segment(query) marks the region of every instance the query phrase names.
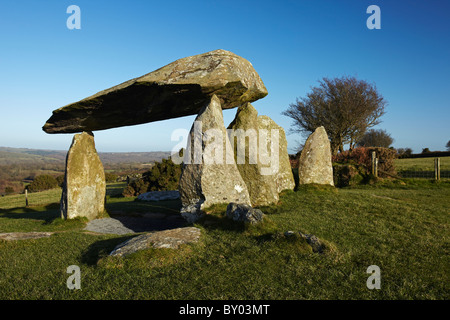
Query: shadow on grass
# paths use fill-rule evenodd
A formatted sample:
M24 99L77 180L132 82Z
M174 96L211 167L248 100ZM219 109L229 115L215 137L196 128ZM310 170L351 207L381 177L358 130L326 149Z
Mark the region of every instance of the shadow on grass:
M87 250L82 253L81 261L85 264L93 266L96 265L99 260L109 255L110 252L114 250L117 245L125 241L138 235L138 234L130 236L126 236L110 239L98 241L90 245Z
M181 207L181 200L170 200L150 202L151 201L114 201L106 202L105 207L109 214L113 214L118 213L122 215L127 214L132 215L136 213L175 213L179 214Z
M60 218L60 214L59 210L61 205L54 203L53 204L49 204L45 206L31 207L21 207L17 208L5 209L0 210L0 217L12 219L22 219L43 220L47 224L52 223L55 219Z

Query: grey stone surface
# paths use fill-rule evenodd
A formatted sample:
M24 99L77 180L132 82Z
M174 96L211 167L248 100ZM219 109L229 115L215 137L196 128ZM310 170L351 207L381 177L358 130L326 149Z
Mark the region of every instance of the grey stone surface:
M250 195L252 206L259 206L275 204L279 201L279 193L286 189L294 190L295 184L294 177L292 171L287 150L287 142L284 129L276 124L271 118L263 115L258 116L258 111L249 103L238 108L235 118L228 127L229 131L230 140L233 139L234 150L237 166L242 177L245 182Z
M250 206L245 204L231 203L227 206L226 215L227 217L235 221L238 221L246 223L255 224L263 221L264 215L262 211L258 209L253 208Z
M176 249L181 245L189 243L194 243L198 241L201 234L201 229L194 227L183 227L185 228L180 228L168 230L151 232L135 237L124 242L115 247L115 249L109 254L112 256L125 256L138 251L146 249L151 247L156 248L165 248Z
M131 229L127 228L123 223L116 219L112 218L104 218L100 219L96 219L89 222L88 223L84 230L100 233L112 234L116 234L120 235L134 233L136 232Z
M283 128L277 124L269 117L261 114L258 118L258 128L267 130L269 132L272 130L277 130L279 138L278 145L278 169L276 173L274 173L278 193L284 190L293 190L295 187L295 182L294 177L289 159L289 155L287 149L287 145L288 145L285 132ZM270 139L268 134L267 146L269 145Z
M180 194L178 190L174 190L172 191L154 191L148 192L141 194L137 197L137 200L142 201L152 201L173 200L178 199L180 198Z
M53 233L54 232L14 232L10 233L0 233L0 240L5 240L9 241L18 240L22 240L37 239L46 237L50 237Z
M237 167L247 187L250 197L252 206L262 206L276 204L279 199L275 175L271 171L269 175L264 172L264 168L268 169L271 163L261 163L261 153L259 139L258 113L254 107L249 103L238 108L236 115L232 123L228 126L230 141L233 146ZM269 145L269 153L270 151L270 143ZM266 142L263 147L266 147Z
M231 52L224 50L217 50L180 59L152 72L97 93L80 101L68 105L53 111L52 115L44 125L43 130L48 133L72 133L76 132L102 130L117 127L133 125L197 114L204 105L214 94L219 98L224 109L233 108L247 102L252 102L267 96L267 90L259 76L249 61Z
M322 126L316 129L308 138L306 141L299 160L299 166L298 170L299 174L299 184L328 184L334 186L332 161L330 143L325 128Z
M201 213L195 214L193 210L198 207L198 211L202 211L212 205L217 204L234 202L250 204L250 198L245 184L238 170L234 160L234 156L226 131L223 121L223 116L219 98L214 95L208 104L202 109L197 117L191 130L188 144L185 154L185 159L182 169L179 187L183 208L184 216L188 216L191 221L196 217L200 217ZM208 135L215 132L215 136L212 140ZM196 161L196 154L201 155L200 161ZM196 127L200 122L201 128ZM198 151L196 145L200 146Z
M66 161L65 175L61 200L61 217L64 219L70 219L78 217L85 217L91 220L96 218L104 212L105 197L106 191L106 183L105 179L104 168L95 148L94 137L92 133L84 132L83 133L74 135L71 146L67 154Z

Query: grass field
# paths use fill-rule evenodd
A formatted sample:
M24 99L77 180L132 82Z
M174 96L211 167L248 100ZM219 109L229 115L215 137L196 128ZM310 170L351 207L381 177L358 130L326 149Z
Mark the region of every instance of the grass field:
M426 171L434 171L434 158L410 158L406 159L395 159L395 167L397 171L407 170ZM440 169L443 171L450 171L450 157L440 157Z
M5 202L0 203L0 232L35 231L55 231L51 237L33 240L8 241L0 240L0 299L446 299L450 298L448 287L450 270L449 235L450 182L421 181L408 184L387 184L331 191L308 188L283 194L279 205L262 208L266 215L265 223L257 227L248 227L230 222L223 217L223 207L218 207L203 221L195 225L202 229L201 241L194 245L187 245L177 251L169 249L148 249L124 258L112 258L107 255L115 246L131 236L103 235L83 231L85 222L81 220L64 221L59 218L57 191L49 192L48 198L51 203L27 208L6 208ZM110 185L108 189L107 210L131 214L138 212L176 212L179 208L179 202L142 203L114 196L121 191L121 185ZM314 234L326 243L325 253L313 253L308 245L300 238L284 238L283 233L289 230ZM81 290L69 290L65 284L69 275L65 272L70 265L78 265L81 270ZM371 265L378 265L381 271L381 290L368 290L366 268Z

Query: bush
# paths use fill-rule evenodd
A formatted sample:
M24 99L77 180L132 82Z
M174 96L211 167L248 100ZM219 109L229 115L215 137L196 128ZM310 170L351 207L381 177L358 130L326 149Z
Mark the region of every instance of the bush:
M37 192L46 190L56 188L58 187L58 183L56 179L53 176L49 175L38 175L40 176L36 176L32 183L26 188L31 192Z
M378 165L378 177L385 177L396 174L394 162L397 156L396 150L386 148L378 147L371 147L367 148L363 147L359 147L352 150L345 151L340 153L333 157L333 161L342 164L351 164L355 165L358 170L363 176L367 176L371 174L372 166L371 157L372 151L376 151L376 156L379 160Z
M359 184L366 180L367 176L368 176L366 171L361 172L355 165L349 164L333 164L333 173L334 183L336 187L354 186Z
M57 181L59 187L63 187L65 175L60 175L56 177L56 181Z
M397 154L398 158L407 158L411 157L412 153L412 149L410 148L398 148L397 150Z
M5 194L10 194L14 193L14 188L10 186L6 186L8 187L5 187Z
M119 177L115 174L107 172L105 172L105 178L106 182L116 182L118 178Z
M181 165L174 164L172 160L163 159L161 162L156 162L151 169L143 174L141 179L130 182L123 192L123 196L137 196L140 194L151 191L158 191L177 190L181 173Z

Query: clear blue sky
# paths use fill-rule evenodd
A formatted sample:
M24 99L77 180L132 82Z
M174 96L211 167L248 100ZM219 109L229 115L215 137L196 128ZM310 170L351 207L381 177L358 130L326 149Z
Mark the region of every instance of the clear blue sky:
M386 129L395 138L394 147L410 147L417 153L427 146L431 150L443 150L450 137L450 101L450 0L413 1L348 0L236 1L193 0L171 1L84 1L80 0L24 1L3 1L0 16L0 146L68 150L72 139L72 134L45 134L41 128L53 110L135 77L148 73L177 59L217 49L229 50L249 60L261 77L269 92L268 96L254 103L259 113L270 117L288 131L292 121L280 113L298 97L302 97L323 77L355 76L374 83L389 104L378 128ZM184 128L189 130L195 116L95 132L97 149L104 152L141 151L169 151L178 143L170 139L173 129ZM366 27L367 7L373 3L381 8L381 30L370 30ZM73 3L81 8L81 30L68 30L66 8ZM305 139L301 135L287 135L290 151ZM234 110L224 111L225 125L233 120Z

